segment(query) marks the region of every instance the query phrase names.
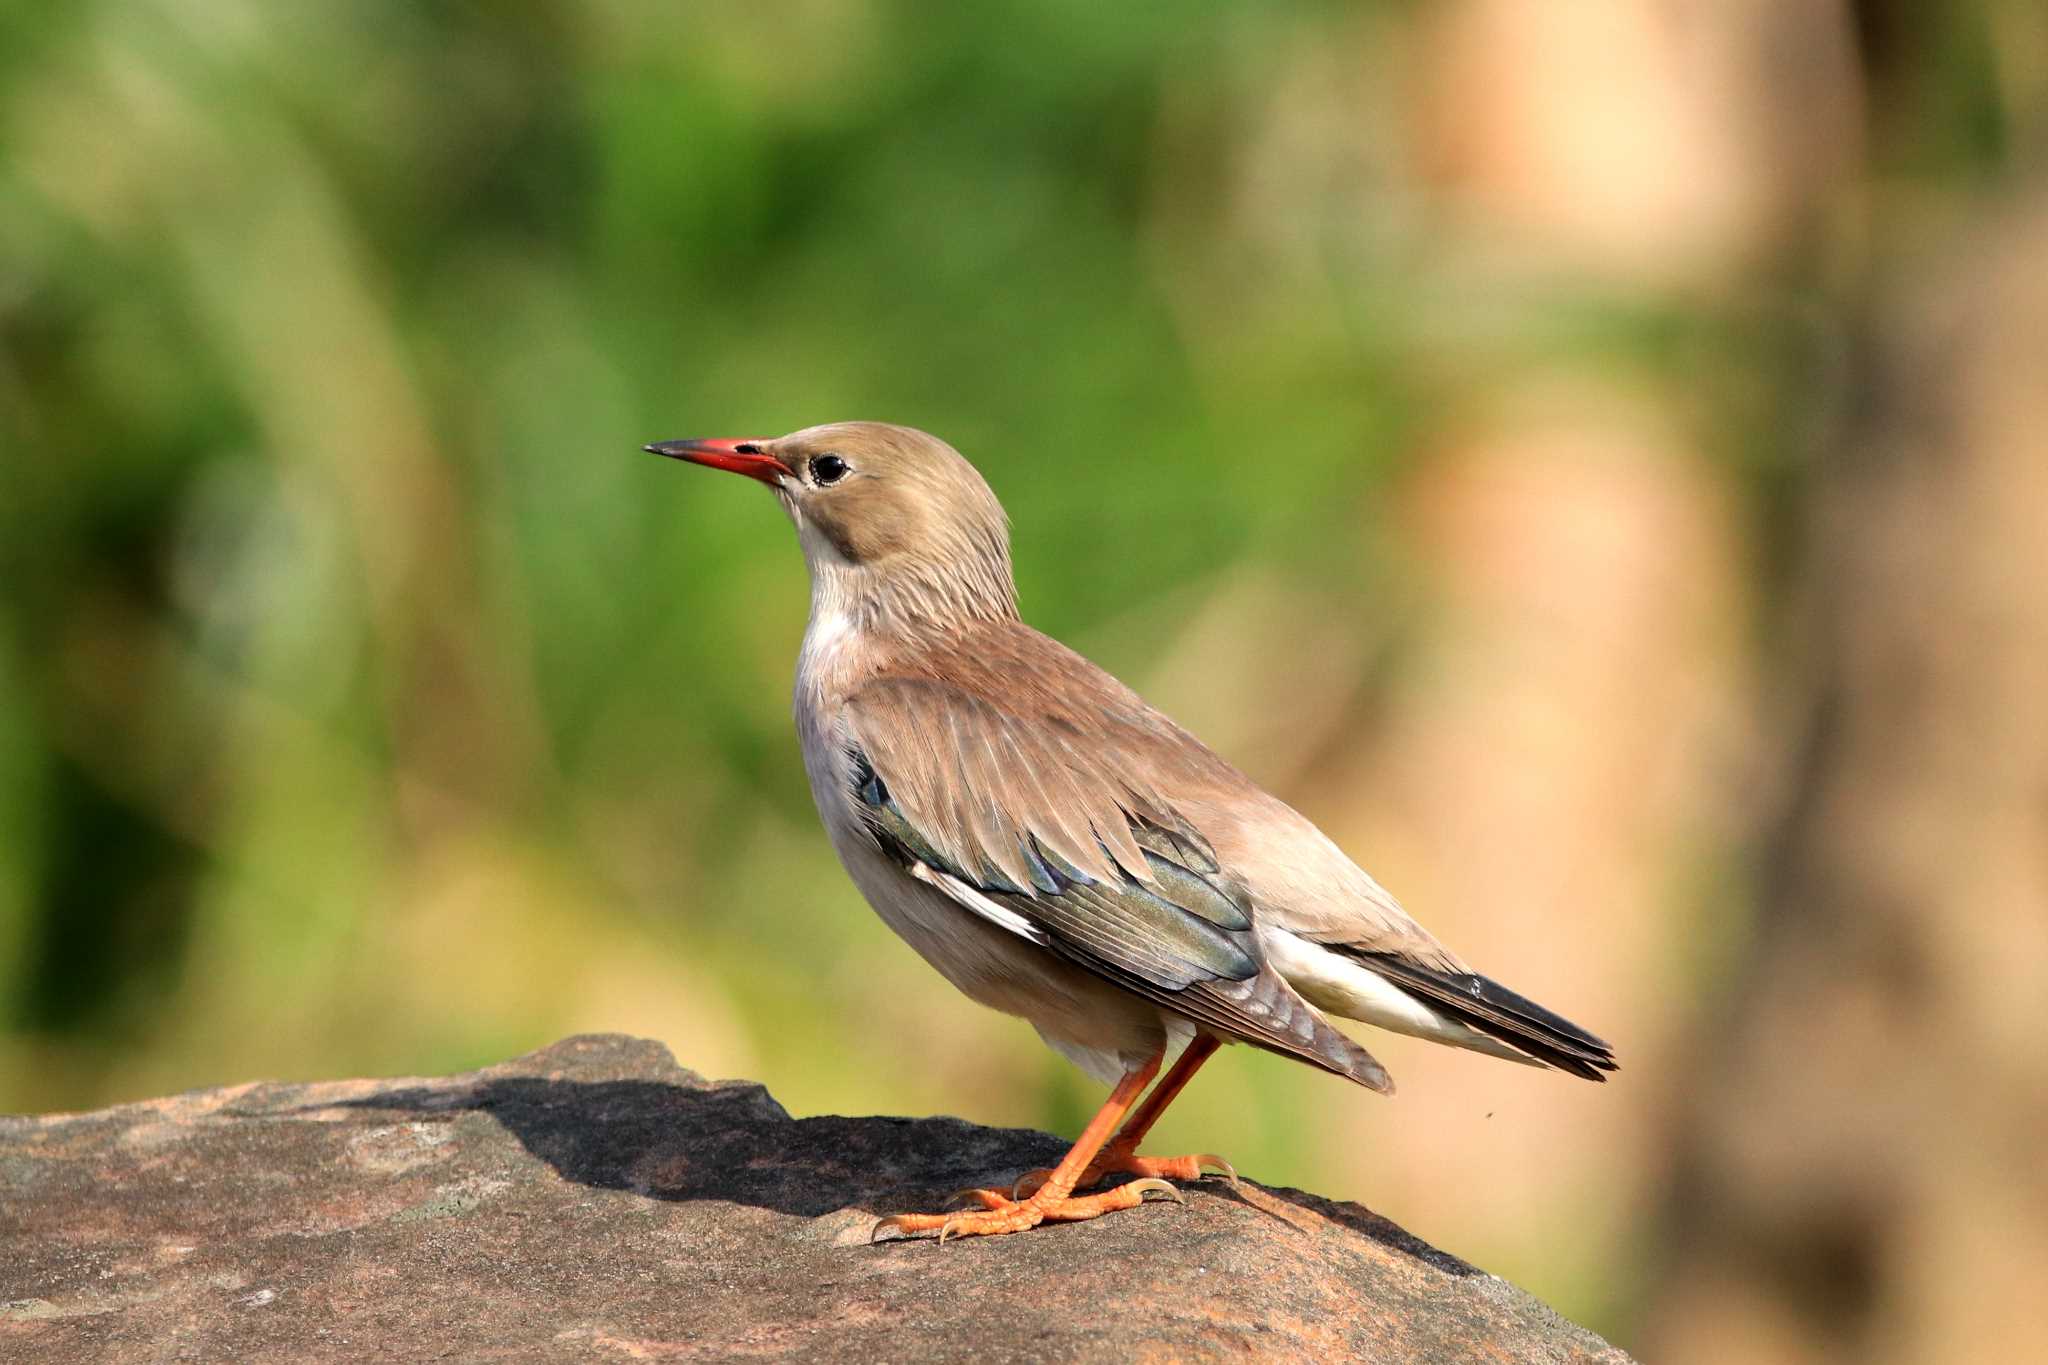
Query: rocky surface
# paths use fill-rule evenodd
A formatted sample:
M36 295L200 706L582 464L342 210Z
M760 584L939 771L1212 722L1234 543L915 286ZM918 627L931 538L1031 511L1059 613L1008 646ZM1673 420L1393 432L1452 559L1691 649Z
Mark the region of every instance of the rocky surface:
M1063 1144L1046 1134L979 1128L954 1119L790 1118L759 1085L703 1081L650 1041L579 1037L498 1067L449 1078L235 1086L83 1114L0 1119L0 1361L612 1360L753 1357L804 1360L1152 1360L1251 1356L1287 1359L1622 1361L1623 1355L1506 1283L1427 1246L1364 1209L1287 1190L1190 1186L1187 1200L1005 1238L866 1244L878 1214L936 1208L954 1188L1005 1181L1060 1156Z

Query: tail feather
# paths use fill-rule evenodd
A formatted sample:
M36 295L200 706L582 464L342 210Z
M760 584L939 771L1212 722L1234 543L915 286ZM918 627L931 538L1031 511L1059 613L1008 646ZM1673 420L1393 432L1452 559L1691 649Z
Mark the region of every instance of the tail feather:
M1346 955L1465 1025L1547 1065L1593 1081L1605 1081L1605 1073L1619 1070L1612 1048L1597 1036L1490 979L1478 974L1443 971L1398 954L1352 951Z

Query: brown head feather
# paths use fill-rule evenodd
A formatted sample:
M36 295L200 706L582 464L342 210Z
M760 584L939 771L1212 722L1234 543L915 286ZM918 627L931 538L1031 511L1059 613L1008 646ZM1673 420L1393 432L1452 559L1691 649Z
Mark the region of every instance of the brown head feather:
M765 446L791 472L777 490L805 541L817 592L824 604L859 613L861 626L911 630L1017 618L1006 518L995 496L974 466L944 441L913 428L873 422L842 422L799 430Z

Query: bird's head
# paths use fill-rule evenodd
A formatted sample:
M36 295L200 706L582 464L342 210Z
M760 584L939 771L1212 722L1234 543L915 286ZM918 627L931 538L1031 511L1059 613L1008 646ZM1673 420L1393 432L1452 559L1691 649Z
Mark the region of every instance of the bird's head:
M914 428L871 422L847 422L811 427L777 438L685 439L647 445L648 452L748 476L773 488L799 534L813 582L815 605L860 612L881 624L946 626L957 621L1013 618L1016 614L1005 513L979 472L947 443Z

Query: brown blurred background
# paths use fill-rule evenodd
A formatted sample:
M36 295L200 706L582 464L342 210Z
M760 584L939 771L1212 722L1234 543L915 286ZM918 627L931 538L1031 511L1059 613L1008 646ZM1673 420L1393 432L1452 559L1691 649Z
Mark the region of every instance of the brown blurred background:
M1020 1024L970 1007L883 930L839 872L810 812L785 703L806 602L800 558L769 498L638 454L641 441L870 417L927 426L975 457L1013 513L1027 615L1125 677L1323 825L1470 960L1612 1039L1625 1069L1603 1088L1395 1039L1373 1041L1402 1084L1391 1103L1242 1049L1216 1062L1163 1126L1159 1147L1223 1150L1252 1176L1361 1200L1658 1361L1997 1360L2038 1351L2048 1259L2048 1067L2040 1041L2048 911L2048 14L2037 1L1477 0L1365 5L361 4L313 12L249 0L27 2L0 16L0 1109L72 1108L249 1077L422 1072L487 1063L580 1029L654 1034L702 1072L760 1078L795 1112L929 1112L1072 1129L1097 1096Z

